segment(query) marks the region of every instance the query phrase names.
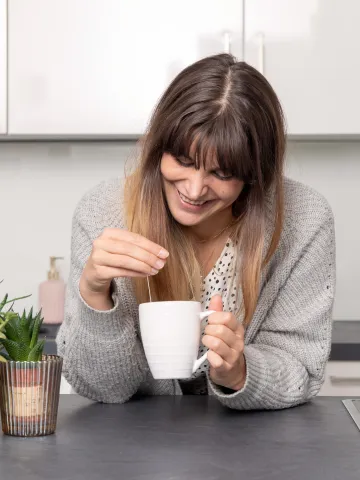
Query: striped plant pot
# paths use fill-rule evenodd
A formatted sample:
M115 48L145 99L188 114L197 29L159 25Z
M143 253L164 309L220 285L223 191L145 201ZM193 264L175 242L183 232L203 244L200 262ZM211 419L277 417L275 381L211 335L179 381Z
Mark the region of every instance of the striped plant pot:
M55 355L43 355L42 360L38 362L18 362L14 361L0 362L0 404L2 427L4 434L18 436L35 436L48 435L54 433L56 428L62 366L62 357Z

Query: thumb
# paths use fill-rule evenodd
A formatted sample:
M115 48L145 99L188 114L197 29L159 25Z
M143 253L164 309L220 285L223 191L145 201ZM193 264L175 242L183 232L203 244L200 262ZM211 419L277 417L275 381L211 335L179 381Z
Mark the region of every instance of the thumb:
M222 298L220 295L216 295L212 297L212 298L209 305L209 310L213 310L219 312L223 311L223 307Z

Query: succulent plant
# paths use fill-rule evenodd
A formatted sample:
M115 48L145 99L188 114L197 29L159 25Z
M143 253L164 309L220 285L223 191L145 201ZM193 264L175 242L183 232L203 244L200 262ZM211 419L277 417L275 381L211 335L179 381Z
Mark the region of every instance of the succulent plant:
M30 295L9 299L7 293L0 303L0 361L5 361L9 360L18 361L38 361L42 359L42 354L44 346L45 340L38 341L38 338L43 319L41 315L41 309L34 317L32 307L27 315L24 309L22 316L13 311L13 306L16 301L21 299L28 298ZM5 347L6 353L3 350Z
M0 361L12 360L17 361L41 361L45 340L39 341L38 337L43 319L41 315L41 309L34 317L32 307L28 315L24 309L22 316L13 311L14 302L21 299L28 298L30 295L9 299L7 293L0 303ZM2 352L4 347L7 353ZM9 306L5 312L4 310L6 306Z
M32 307L30 311L27 315L25 309L21 317L17 314L12 314L6 323L3 331L6 338L0 338L0 342L6 350L7 355L2 355L7 359L17 361L41 361L45 340L38 340L38 337L43 320L40 310L34 317Z
M7 338L4 331L8 322L18 316L12 309L14 302L21 299L27 298L31 295L29 295L8 300L8 294L6 294L3 299L0 303L0 341ZM0 356L0 361L4 361L6 360L2 353ZM10 303L10 307L5 312L4 310L5 306L9 305ZM0 342L0 353L2 350L2 345Z
M0 338L0 342L6 350L7 355L2 354L6 359L16 361L41 361L45 340L38 340L38 338L43 319L41 315L41 309L34 317L33 312L32 307L28 315L24 309L22 316L12 314L6 323L3 331L6 338Z

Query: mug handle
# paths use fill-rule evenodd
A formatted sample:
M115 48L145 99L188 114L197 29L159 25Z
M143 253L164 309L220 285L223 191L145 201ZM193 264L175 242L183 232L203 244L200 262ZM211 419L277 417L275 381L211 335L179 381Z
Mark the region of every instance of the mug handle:
M192 373L196 373L195 372L198 368L207 358L207 352L194 362ZM201 312L199 316L200 320L200 321L207 317L213 313L215 313L215 311L209 310L210 311Z

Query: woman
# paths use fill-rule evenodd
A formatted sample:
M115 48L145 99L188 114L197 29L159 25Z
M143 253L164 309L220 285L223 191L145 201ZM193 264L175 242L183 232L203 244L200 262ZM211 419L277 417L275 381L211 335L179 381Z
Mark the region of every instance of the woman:
M283 115L278 99L266 79L256 70L226 53L201 60L182 71L169 86L154 112L142 146L139 166L123 181L117 180L103 183L84 196L75 212L73 222L71 272L67 297L66 317L57 339L60 354L64 356L64 376L79 394L101 402L125 402L135 394L212 394L223 404L236 409L273 409L290 407L304 402L317 394L324 380L324 369L330 351L331 323L335 277L333 217L328 203L314 190L283 177L285 142ZM149 370L139 335L138 304L149 301L148 277L153 300L200 299L203 307L217 311L204 323L200 353L208 349L208 362L188 380L154 380Z

